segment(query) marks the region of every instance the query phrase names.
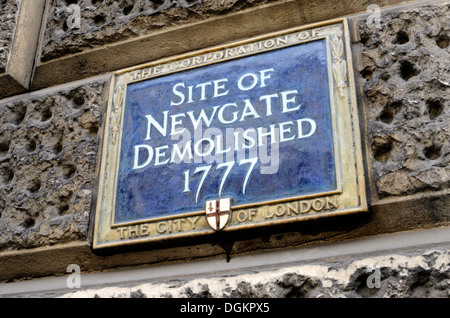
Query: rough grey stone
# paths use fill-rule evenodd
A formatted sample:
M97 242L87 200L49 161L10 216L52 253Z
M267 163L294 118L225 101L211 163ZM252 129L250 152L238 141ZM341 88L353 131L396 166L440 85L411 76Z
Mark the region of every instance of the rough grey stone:
M448 117L449 57L448 36L449 30L448 5L384 13L380 29L361 24L364 60L365 94L368 102L367 113L369 147L372 151L374 174L379 197L407 195L425 191L449 189L449 136ZM94 83L26 100L22 99L0 105L0 251L38 247L86 239L98 154L100 125L105 103L105 83ZM164 1L157 2L129 1L79 1L82 11L82 28L70 29L65 25L68 15L65 9L72 1L55 0L49 16L44 47L44 59L51 59L157 30L163 27L188 23L272 1ZM307 272L282 272L276 283L254 282L244 280L231 284L229 279L213 283L225 285L219 295L209 282L198 285L182 284L174 294L174 286L160 294L166 296L207 297L221 295L229 297L265 297L269 295L281 295L285 297L334 297L358 295L388 295L388 291L397 288L399 295L414 295L426 292L423 286L446 286L444 281L438 281L439 272L433 271L424 272L417 268L411 271L412 284L404 286L399 281L387 279L383 292L365 287L364 282L368 277L367 270L353 271L348 283L339 282L338 278L323 280L330 267L317 267L322 276L318 277ZM273 236L270 248L284 247L288 244L301 245L318 239L314 229L313 233ZM265 238L236 242L241 251L251 251L263 247ZM352 224L334 231L337 239L358 226ZM134 290L134 297L153 296L143 288ZM392 267L381 268L382 275L399 275ZM388 218L383 225L400 219L398 214ZM105 15L105 21L95 17L100 14ZM431 293L442 295L436 290ZM390 230L399 228L396 224Z
M104 104L103 94L105 83L93 83L47 95L0 105L0 250L30 248L71 241L86 239L92 197L93 181L96 175L95 171L100 137L99 132Z
M126 0L82 0L75 2L80 8L81 23L79 28L74 27L70 28L67 22L72 13L67 11L67 7L74 2L66 0L53 0L48 18L41 58L43 62L66 55L143 35L166 28L203 20L213 17L271 2L284 2L280 0L247 0L243 1L231 0L160 0L148 1L140 0L136 1Z
M0 73L3 73L5 71L8 60L9 52L13 38L16 24L19 2L20 4L20 0L0 0Z
M368 106L366 112L369 133L368 142L372 151L374 174L379 197L407 195L425 191L434 191L450 188L450 138L449 119L450 55L449 50L450 14L448 2L440 5L432 5L383 13L379 26L368 20L360 22L361 40L364 46L363 53L364 67L360 74L366 79L364 90Z
M162 283L142 283L138 285L118 286L82 290L66 293L61 297L119 297L123 298L134 297L157 297L205 298L209 297L226 298L331 298L386 297L405 298L416 297L445 298L449 297L450 277L450 250L430 250L418 256L408 256L396 254L368 257L348 263L344 262L324 263L316 265L301 265L270 271L262 271L255 273L245 273L230 277L222 277L200 278L182 281Z

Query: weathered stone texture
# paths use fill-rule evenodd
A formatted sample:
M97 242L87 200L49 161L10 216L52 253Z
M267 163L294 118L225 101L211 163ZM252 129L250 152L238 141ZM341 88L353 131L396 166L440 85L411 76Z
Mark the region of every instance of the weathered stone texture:
M58 243L86 239L92 196L93 184L96 174L96 163L98 151L100 126L104 105L103 95L105 83L94 83L87 85L25 100L14 101L0 105L0 251L5 250L38 247Z
M0 73L3 73L5 71L8 59L9 53L13 38L14 34L17 17L19 2L20 4L20 0L0 0Z
M414 297L450 297L450 250L430 250L418 256L408 256L395 254L365 258L348 263L342 262L326 264L302 265L270 271L264 271L242 274L230 277L219 277L201 278L189 280L177 280L164 283L142 283L131 286L95 288L68 293L61 297L110 297L125 298L157 297L205 298L209 297L224 298L314 298L397 297L405 298Z
M231 0L166 0L148 1L140 0L136 1L128 0L115 1L111 0L82 0L78 1L62 0L53 0L48 17L42 52L41 60L46 61L70 54L143 35L165 28L176 26L203 20L216 16L272 2L284 2L284 0L247 0L243 1ZM79 28L68 26L68 20L72 13L67 11L68 5L76 3L80 8L81 23Z
M383 198L450 189L449 101L450 71L449 35L450 7L446 4L384 12L379 27L362 22L360 26L364 65L361 74L366 80L363 91L367 104L365 111L368 134L366 138L372 163L369 174L373 174L378 196ZM0 104L0 252L21 249L26 249L76 241L86 241L97 170L102 117L105 109L107 83L101 82L63 89L59 92L25 95ZM135 297L367 297L449 297L449 252L433 251L415 258L396 255L362 260L346 265L320 264L225 278L216 278L85 291L69 294L65 296ZM42 62L170 28L191 23L282 0L198 0L122 1L104 0L52 0L42 47ZM269 248L306 245L312 242L330 241L421 227L421 220L432 218L435 206L440 216L426 224L441 224L445 201L435 199L423 206L424 213L405 220L396 209L413 209L399 201L383 209L392 209L392 215L371 214L373 223L364 228L365 220L316 226L293 233L272 234L268 236L238 240L233 247L239 254ZM20 0L0 0L0 73L4 71L14 30L15 13ZM76 3L81 7L81 28L69 28L67 6ZM170 260L223 253L211 245L207 251L196 255L197 246L190 247ZM366 280L372 268L379 268L381 273L381 288L367 288ZM166 254L161 253L150 262L166 261ZM112 260L108 268L118 266Z
M388 12L382 14L379 26L372 20L360 22L361 40L364 46L363 52L364 68L360 74L367 80L364 89L367 106L366 113L368 125L368 145L372 152L374 175L379 198L407 195L425 191L434 191L450 188L450 128L449 124L450 70L449 36L450 28L450 11L448 2L444 4Z

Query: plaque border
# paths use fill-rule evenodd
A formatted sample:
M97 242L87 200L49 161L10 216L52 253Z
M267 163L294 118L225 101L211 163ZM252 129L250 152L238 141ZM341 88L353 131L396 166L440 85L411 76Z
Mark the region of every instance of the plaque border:
M235 220L240 221L238 214L249 208L257 207L255 213L265 214L265 219L228 225L223 231L227 232L274 225L279 225L319 218L363 212L367 212L367 204L360 132L352 60L350 37L347 18L342 18L302 26L196 51L161 59L137 66L120 70L112 74L108 103L104 124L104 129L94 226L93 248L96 249L170 240L214 233L211 228L203 226L195 230L193 225L203 217L205 226L206 218L204 211L196 211L175 215L126 222L118 224L114 223L115 201L121 144L121 136L127 88L128 84L195 68L270 51L326 38L331 111L332 115L336 180L337 189L326 192L233 206L232 215L236 213ZM297 202L297 208L302 200L322 198L324 200L336 195L339 201L339 207L330 211L304 214L292 217L284 217L266 221L269 209L284 203ZM192 230L184 231L169 230L157 225L176 223L179 230L182 219L191 218L197 220L192 225ZM276 41L279 37L297 34L298 40L284 45L266 48L262 45L263 41ZM243 47L248 45L257 46L252 52L237 56L229 56L225 58L227 50ZM308 31L317 33L313 38L300 38ZM150 235L150 223L162 235ZM128 231L128 237L124 239L124 231Z

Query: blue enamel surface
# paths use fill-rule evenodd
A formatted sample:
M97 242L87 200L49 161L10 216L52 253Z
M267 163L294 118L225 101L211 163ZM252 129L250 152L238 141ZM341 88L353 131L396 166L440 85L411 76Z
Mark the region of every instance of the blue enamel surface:
M197 115L202 108L208 116L212 113L213 107L235 102L239 108L230 108L224 113L229 120L233 111L239 110L239 119L247 98L261 117L248 116L242 121L238 120L232 124L223 124L215 116L210 126L221 130L226 139L226 128L240 128L244 130L259 127L269 128L269 125L309 118L316 122L316 131L310 137L279 143L279 168L275 174L261 174L261 164L259 160L249 179L244 195L243 182L250 164L234 165L223 186L222 197L231 197L233 206L336 190L335 164L326 47L325 39L312 42L168 75L128 85L125 106L116 202L115 223L173 215L202 210L206 200L218 197L219 188L225 168L217 169L217 163L213 163L196 201L196 190L203 173L194 173L195 167L204 167L210 163L171 163L155 167L153 161L143 169L133 169L135 146L145 144L154 148L167 145L166 159L170 157L172 146L178 140L171 140L169 133L164 137L152 127L150 140L144 140L147 132L147 120L145 116L150 114L161 123L166 110L171 115L193 111ZM175 84L184 82L186 87L227 77L228 95L200 101L200 90L196 90L195 102L170 107L170 100L178 101L172 90ZM300 110L293 112L281 113L281 98L272 99L272 115L266 116L266 104L258 98L263 95L268 95L296 89L295 102L288 105L292 108L301 102ZM274 69L264 87L257 85L253 89L246 91L239 90L236 84L241 76L247 73L255 73L270 68ZM192 124L187 115L180 118L185 128L194 136ZM182 192L185 188L184 173L189 168L189 192ZM144 150L140 155L139 162L146 161L146 154ZM303 130L308 131L309 127L306 123ZM203 124L203 132L208 127ZM167 127L170 132L170 119Z

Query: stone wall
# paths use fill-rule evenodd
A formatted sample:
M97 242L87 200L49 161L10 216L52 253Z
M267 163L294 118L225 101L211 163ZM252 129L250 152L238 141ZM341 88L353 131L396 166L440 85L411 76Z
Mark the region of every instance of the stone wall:
M236 275L231 277L212 277L187 280L179 279L163 283L145 283L121 286L93 288L58 295L58 297L91 298L220 298L369 298L387 297L392 298L450 298L450 251L436 250L430 250L416 256L408 256L395 254L364 258L349 263L301 265L274 270Z
M363 53L364 67L360 73L365 78L364 93L367 99L366 115L367 119L368 142L371 152L374 178L377 195L381 198L410 195L415 193L448 189L450 185L450 131L448 126L450 91L450 55L449 51L450 15L449 4L441 6L423 6L419 8L384 13L379 27L367 27L363 21L360 25L361 41L364 46Z
M100 140L100 129L106 97L104 94L106 83L98 82L25 99L21 98L0 105L0 251L44 246L60 243L87 239L88 227Z
M77 1L57 0L52 2L52 7L47 19L47 26L45 32L41 58L44 62L52 59L117 42L151 33L159 30L216 17L222 15L273 2L285 2L281 0L252 0L238 1L234 0L222 1L211 0L199 1L173 0L141 1L85 0ZM65 8L75 2L80 8L81 23L80 28L70 28L67 24L69 14Z
M9 53L9 49L12 44L17 18L18 6L20 1L1 0L0 3L0 73L5 72L6 66L8 59Z
M36 61L34 78L29 93L0 95L9 97L0 100L0 282L63 275L68 264L77 263L90 272L136 265L161 264L213 257L224 258L285 248L300 248L395 232L450 226L450 184L449 103L450 70L449 57L449 1L419 2L381 10L381 22L374 26L368 18L365 1L353 1L352 7L335 0L321 4L290 0L202 1L135 1L53 0L47 2ZM90 247L93 215L95 208L104 115L108 97L110 72L156 59L292 27L348 15L351 26L364 151L364 160L370 209L368 214L296 225L263 233L248 232L236 238L223 240L219 237L178 246L173 245L108 255L96 255ZM122 292L129 296L185 296L200 295L226 297L264 296L351 297L359 295L410 297L416 295L447 297L444 286L448 279L448 251L433 251L419 256L390 260L382 257L338 266L332 279L323 280L319 277L326 267L295 267L247 278L241 275L226 281L219 278L205 283L195 280L174 286L152 284L125 289L96 291L84 295L117 296ZM2 0L0 4L0 74L5 69L14 32L18 1ZM368 266L372 263L381 264L382 272L394 277L375 293L361 288L358 268ZM77 3L81 9L81 28L69 28L67 6ZM407 276L426 281L420 289L404 285ZM381 6L394 4L398 1L376 1ZM414 264L394 267L394 262ZM427 267L425 274L418 269Z

